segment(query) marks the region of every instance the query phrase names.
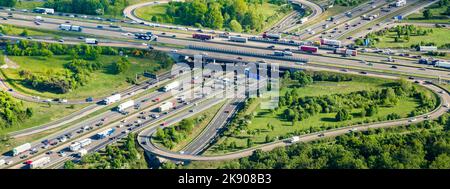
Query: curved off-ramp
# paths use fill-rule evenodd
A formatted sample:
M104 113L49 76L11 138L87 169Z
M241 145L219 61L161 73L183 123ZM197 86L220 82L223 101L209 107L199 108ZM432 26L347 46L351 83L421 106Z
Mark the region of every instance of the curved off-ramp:
M429 89L438 95L441 103L438 108L426 114L414 117L414 121L409 118L400 119L398 120L358 125L334 129L300 136L300 140L297 142L308 142L328 137L334 137L348 133L352 129L356 129L359 131L365 131L369 129L384 128L404 125L424 121L428 119L435 119L444 114L450 110L444 105L450 103L450 96L447 91L442 93L443 89L437 86L430 84L421 84L425 87ZM269 151L275 148L291 145L290 144L287 139L261 145L256 147L226 154L213 156L201 155L196 155L182 154L157 147L151 141L151 137L156 131L157 127L151 127L139 133L138 138L139 144L148 152L167 159L187 161L215 161L236 159L252 155L254 151L259 149L265 151ZM322 137L318 134L325 134Z

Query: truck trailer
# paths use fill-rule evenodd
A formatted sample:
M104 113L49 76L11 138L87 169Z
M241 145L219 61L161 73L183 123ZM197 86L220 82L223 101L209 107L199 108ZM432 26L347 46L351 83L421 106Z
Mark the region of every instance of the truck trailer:
M192 37L196 39L205 40L209 40L214 39L214 36L212 35L207 34L203 34L195 33Z
M118 106L117 109L119 112L124 112L125 110L126 109L131 107L135 105L135 104L134 100L130 100L128 101L123 103Z
M341 41L328 39L321 39L320 41L321 45L325 45L332 46L340 47L341 45Z
M98 139L102 139L110 136L115 132L115 129L114 128L110 128L108 129L96 134L96 136Z
M16 156L26 151L31 149L31 145L30 143L26 143L17 147L12 150L13 154L13 156Z
M121 95L120 94L117 94L113 95L104 99L104 102L106 105L111 104L117 102L121 99Z
M30 169L41 168L50 162L50 157L46 156L47 157L43 157L37 160L30 163L29 165Z
M299 50L302 51L312 53L317 53L318 51L318 47L310 46L303 45L299 47Z
M171 83L165 86L164 86L162 90L165 92L167 92L180 86L180 82L179 81L175 81Z
M275 40L281 39L281 35L280 34L276 34L264 32L262 36L263 38L270 39L277 39Z
M86 44L98 44L98 40L94 38L86 38L85 41Z
M450 62L444 61L437 61L435 64L436 67L438 67L450 69Z
M249 40L245 37L235 36L229 36L229 41L230 41L238 42L245 43Z

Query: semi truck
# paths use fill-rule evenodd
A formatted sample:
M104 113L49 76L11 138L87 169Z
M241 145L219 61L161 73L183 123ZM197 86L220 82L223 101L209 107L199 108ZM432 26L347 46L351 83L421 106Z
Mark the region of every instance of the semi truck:
M58 27L62 30L67 31L73 31L80 32L82 31L82 27L73 25L66 24L62 24Z
M320 41L321 45L325 45L332 46L340 47L341 45L341 41L337 40L325 39L321 39Z
M86 38L85 41L86 44L98 44L98 40L94 38Z
M110 128L108 129L96 134L96 136L98 139L102 139L110 136L115 132L115 129L114 128Z
M229 41L230 41L238 42L245 43L249 40L245 37L235 36L229 36Z
M195 33L192 37L196 39L205 40L209 40L214 39L214 36L212 35L207 34L203 34Z
M347 56L357 56L358 53L357 50L348 49L344 48L336 48L334 51L335 54L339 54Z
M277 56L284 56L285 54L284 55L283 51L274 51L274 55Z
M121 95L120 94L117 94L113 95L104 99L104 102L106 105L111 104L117 102L121 99Z
M54 12L54 9L48 8L41 8L37 7L34 9L33 10L34 13L47 14L54 14L55 10Z
M281 39L281 35L280 34L276 34L264 32L262 36L263 38L272 39L277 39L275 40Z
M50 162L50 157L46 156L34 161L29 164L29 168L32 169L41 168Z
M450 69L450 62L444 61L437 61L435 64L436 67L438 67Z
M300 46L299 49L301 51L312 53L317 53L318 51L318 47L310 46L302 45L304 46Z
M173 103L171 102L164 102L163 104L158 107L158 111L161 112L167 111L171 109L172 107L173 109Z
M13 156L16 156L22 153L31 149L31 145L30 143L26 143L17 147L12 150L13 154Z
M165 86L164 86L162 90L165 92L167 92L180 86L180 82L179 81L175 81L171 83Z
M125 110L126 109L131 107L135 105L135 104L134 100L130 100L128 101L123 103L119 105L118 104L117 110L120 112L124 112Z

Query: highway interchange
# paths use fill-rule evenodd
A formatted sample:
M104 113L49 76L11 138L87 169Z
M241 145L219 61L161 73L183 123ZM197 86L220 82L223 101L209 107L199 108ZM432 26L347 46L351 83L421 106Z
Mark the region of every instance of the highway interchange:
M32 143L39 152L28 152L19 156L5 156L0 158L11 163L0 168L26 168L23 162L27 160L33 160L46 156L50 157L52 161L45 168L61 168L66 160L79 160L75 153L67 150L72 141L77 141L87 138L95 138L95 133L111 128L116 128L115 132L111 137L103 139L96 139L88 148L89 152L97 151L112 143L126 136L130 132L138 133L138 142L146 151L161 157L176 160L192 160L196 161L233 159L250 155L256 149L270 150L276 147L290 145L285 141L277 141L248 149L218 156L205 156L200 154L206 149L217 133L232 117L243 99L231 99L226 102L203 132L182 150L178 152L173 152L159 147L151 142L151 137L159 126L169 126L217 104L222 101L202 97L189 99L182 103L177 102L176 108L156 118L151 117L156 107L166 101L176 101L176 97L166 92L157 91L161 86L173 80L176 75L166 73L159 76L159 80L149 80L145 83L119 92L127 99L134 99L141 104L139 109L131 109L127 116L111 109L113 107L99 104L103 97L95 97L94 101L87 107L73 114L51 123L12 133L13 137L21 137L64 126L60 131ZM218 37L208 42L193 40L191 34L184 31L196 32L198 28L182 28L183 32L172 31L168 32L155 30L150 27L146 29L127 26L116 30L103 24L73 20L63 17L44 17L44 21L39 25L34 24L34 15L15 13L13 17L6 20L0 20L1 23L40 29L58 30L59 25L67 22L84 27L82 33L100 38L100 45L121 47L148 48L146 44L134 39L132 33L152 31L159 37L157 43L176 45L183 47L201 46L213 49L205 53L208 59L213 59L232 62L257 62L263 59L271 64L276 64L288 69L301 69L340 72L360 75L363 71L367 76L389 78L396 79L400 77L411 76L441 97L441 105L435 110L425 115L417 116L415 122L436 118L449 110L443 106L450 103L450 97L447 92L441 93L442 89L432 84L426 84L423 80L434 80L438 79L450 80L450 75L448 70L419 65L414 58L397 58L395 63L386 61L387 56L367 55L360 55L356 57L343 57L333 54L329 50L321 49L318 54L308 54L298 51L294 45L282 44L275 44L275 49L268 49L269 43L254 41L249 41L244 44L232 42ZM394 121L346 127L302 136L300 142L305 142L320 139L319 134L324 134L326 138L348 133L350 129L356 128L361 131L371 128L389 127L409 124L412 119L403 119ZM387 2L381 1L371 4L364 4L351 11L355 20L343 14L335 16L334 27L331 23L326 31L339 30L344 22L359 22L359 15L368 14L368 8L385 6ZM295 61L281 60L271 56L274 50L283 50L288 48L294 53L293 57L309 59L307 64L300 64ZM191 56L206 52L194 48L188 48L176 49L155 45L155 49L181 55ZM323 24L330 21L322 21L307 28L312 29L299 34L300 39L317 39L319 35L313 35L324 32ZM147 25L155 24L141 20L134 15L134 9L144 6L151 6L155 2L132 5L124 10L124 14L129 18L137 22L143 22ZM316 4L305 1L297 0L314 10L308 21L310 21L322 14L322 8L319 12ZM13 91L8 91L15 97L26 101L47 102L39 98L33 97ZM266 54L265 58L227 53L223 50L237 50L241 52L255 52ZM66 44L77 44L83 41L78 39L64 36ZM417 10L417 6L421 7L425 4L416 5L412 0L405 8ZM69 99L68 104L75 103L87 103L84 99ZM90 118L82 119L88 115L103 109L106 110ZM160 25L156 27L172 28L181 30L180 26ZM293 26L285 23L278 28L284 28L289 25L284 31L291 30ZM31 40L59 43L52 39L36 39ZM55 141L54 145L43 145L44 140ZM3 90L8 90L9 86L2 81L0 83ZM3 36L2 38L19 39L21 37ZM6 17L8 13L1 11L0 16ZM362 27L368 23L362 22L358 27ZM345 32L334 37L345 36ZM99 29L98 25L104 25L103 29ZM60 140L62 136L66 136L64 140ZM221 31L210 31L217 33Z

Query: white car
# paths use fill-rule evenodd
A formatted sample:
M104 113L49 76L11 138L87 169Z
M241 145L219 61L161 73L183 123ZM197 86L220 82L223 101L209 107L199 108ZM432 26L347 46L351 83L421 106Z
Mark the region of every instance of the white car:
M174 53L179 52L175 49L172 49L171 52Z

